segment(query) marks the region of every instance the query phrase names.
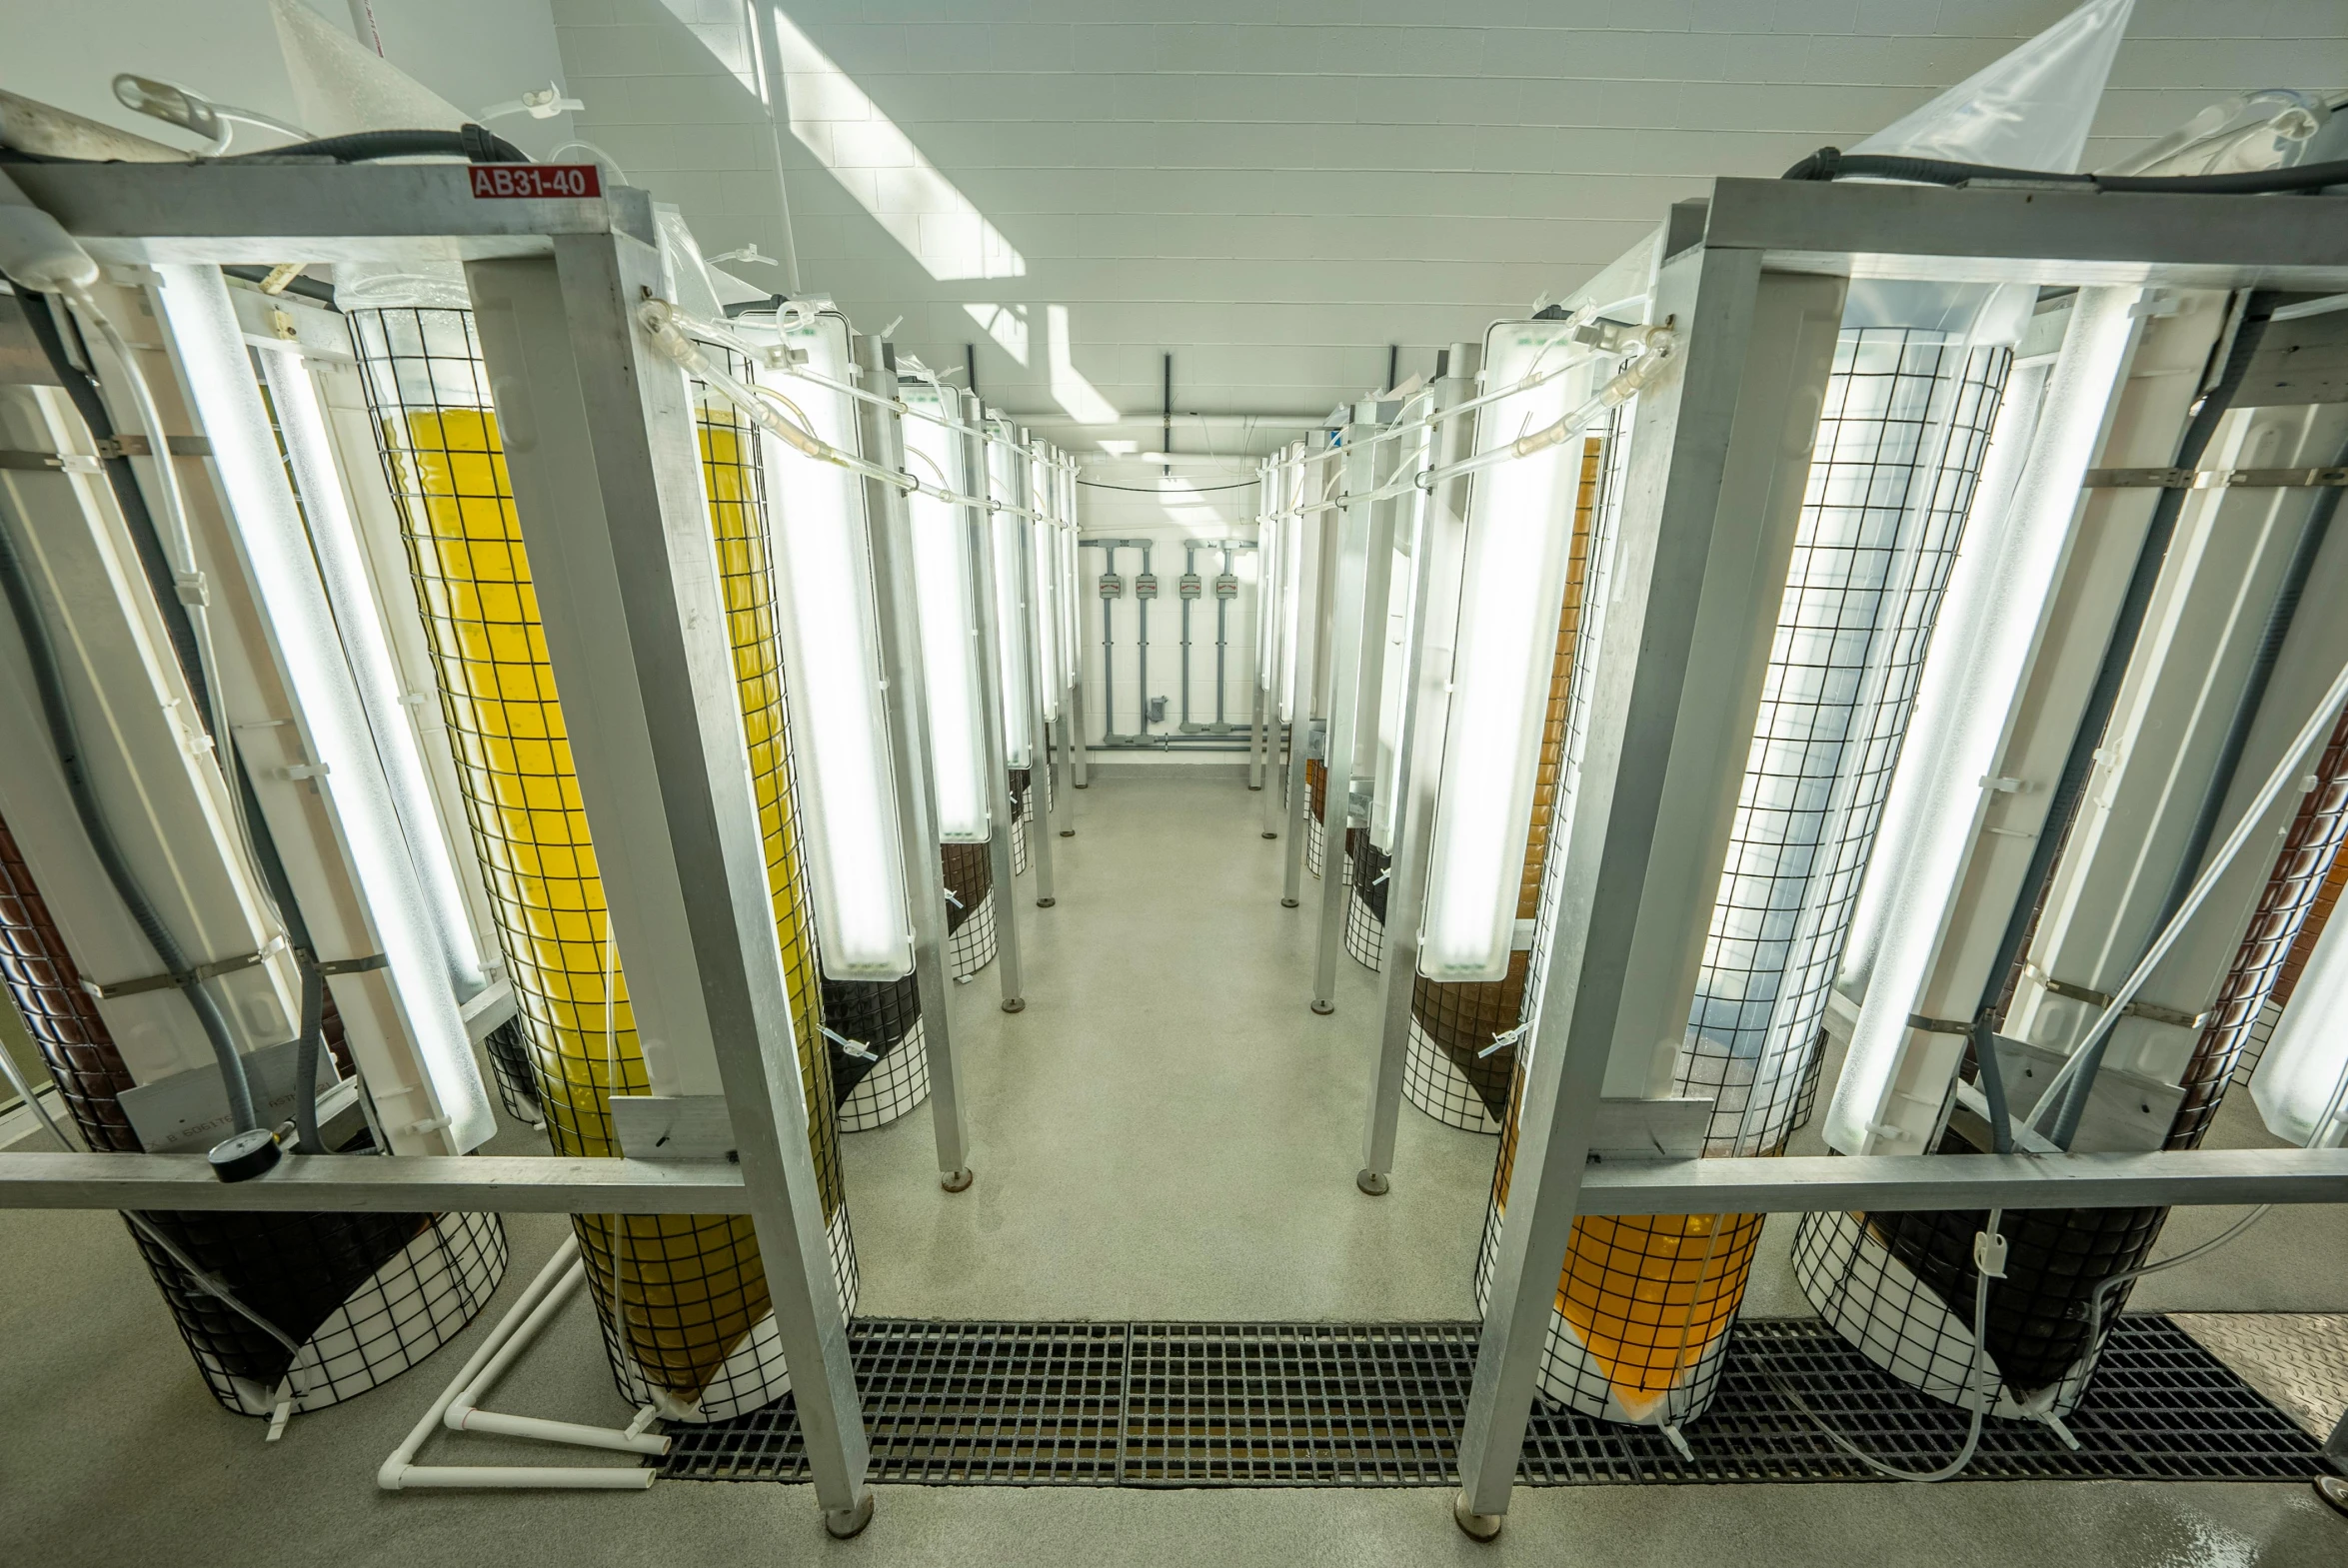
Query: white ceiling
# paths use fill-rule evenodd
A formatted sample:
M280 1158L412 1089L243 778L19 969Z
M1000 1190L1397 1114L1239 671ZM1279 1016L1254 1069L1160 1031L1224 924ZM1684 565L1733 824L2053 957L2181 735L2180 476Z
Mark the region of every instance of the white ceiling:
M900 347L950 366L975 342L981 392L1040 424L1115 411L1143 425L1056 432L1080 450L1109 435L1156 447L1163 353L1173 353L1176 410L1307 417L1384 380L1390 343L1405 376L1489 320L1572 288L1712 174L1773 175L1814 147L1858 140L2062 16L2071 0L1461 0L1437 8L1395 0L1204 0L1144 6L1125 0L786 0L785 15L810 50L790 80L804 135L771 130L742 28L746 0L552 0L568 88L588 103L577 130L685 213L709 250L784 248L775 174L778 143L804 288L833 294L867 331L901 317ZM2088 149L2090 166L2179 122L2215 96L2257 86L2348 86L2348 4L2340 0L2140 0ZM883 226L851 190L878 163L910 166L931 227ZM1177 428L1178 449L1262 447L1284 436L1225 424ZM1026 355L1023 364L972 318L975 305ZM743 277L781 286L777 270L737 263Z

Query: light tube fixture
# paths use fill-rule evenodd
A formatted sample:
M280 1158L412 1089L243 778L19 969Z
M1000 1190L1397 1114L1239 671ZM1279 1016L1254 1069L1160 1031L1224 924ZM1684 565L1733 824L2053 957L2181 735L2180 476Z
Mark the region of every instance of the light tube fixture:
M1570 476L1584 444L1571 440L1479 472L1471 482L1462 567L1462 606L1451 677L1453 693L1442 750L1418 972L1445 982L1500 980L1509 962L1570 547ZM1562 322L1496 322L1484 340L1484 387L1509 386L1572 352ZM1500 449L1524 432L1545 428L1568 413L1578 377L1558 376L1483 407L1477 419L1477 453Z
M1987 796L1980 784L1993 774L2080 500L2081 490L2130 336L2134 288L2083 289L2063 346L2034 411L2018 375L1991 435L1973 531L1955 569L1889 795L1875 855L1856 908L1847 972L1855 961L1865 981L1858 1017L1821 1133L1829 1146L1846 1153L1866 1152L1893 1122L1911 1132L1936 1119L1947 1082L1918 1083L1917 1125L1889 1113L1911 1031L1907 1022L1926 984ZM1999 474L2019 443L2027 448L2008 500Z
M1269 689L1276 666L1276 625L1279 601L1283 522L1274 512L1268 510L1259 521L1257 532L1259 571L1255 612L1255 679L1259 688ZM1278 469L1264 475L1264 488L1267 496L1276 496Z
M446 956L364 706L270 422L226 284L216 266L160 265L157 297L228 504L231 527L291 695L308 762L319 769L313 780L328 807L388 970L390 992L451 1145L460 1152L477 1147L497 1129L458 1004Z
M2251 1094L2267 1130L2276 1136L2303 1147L2336 1147L2348 1130L2348 1028L2341 1025L2348 1005L2348 918L2334 916L2324 926L2251 1080Z
M1283 544L1284 558L1280 574L1282 600L1279 611L1278 642L1278 718L1282 724L1292 724L1296 718L1296 692L1300 654L1299 646L1300 590L1305 561L1304 542L1312 524L1305 514L1306 470L1302 445L1298 443L1285 469L1283 514L1287 520Z
M365 714L372 720L377 750L451 984L461 998L469 998L486 983L471 918L409 710L331 443L315 383L297 351L263 351L261 361L318 567Z
M1382 663L1377 726L1376 775L1370 809L1370 841L1380 851L1392 852L1401 792L1402 764L1401 733L1405 695L1410 679L1409 660L1414 640L1415 576L1422 551L1417 544L1433 503L1431 490L1412 494L1410 514L1396 524L1395 553L1389 584L1389 601L1382 623L1387 642ZM1403 473L1423 467L1431 432L1422 428L1399 464Z
M1073 690L1081 675L1081 628L1079 622L1078 567L1078 520L1076 472L1073 463L1064 460L1059 470L1063 505L1057 541L1061 588L1063 685Z
M1015 770L1032 767L1031 723L1032 699L1025 649L1028 630L1019 530L1025 520L1015 511L1001 510L991 513L990 532L995 558L997 603L997 656L1000 668L999 691L1004 707L1002 715L1007 766ZM988 486L991 498L1002 508L1018 508L1024 505L1021 482L1024 471L1008 424L991 422L987 443Z
M837 979L887 979L912 972L913 941L884 691L864 480L844 467L817 461L762 430L759 449L774 512L780 635L801 808L810 820L804 834L825 973ZM784 330L787 347L807 354L806 368L842 388L852 382L848 325L835 311L808 314ZM791 377L786 390L819 440L845 451L860 450L853 403L848 393L812 379Z
M980 650L971 533L962 508L925 491L908 495L917 605L920 619L934 780L941 837L948 842L986 842L991 832L982 715ZM946 490L963 492L962 443L947 427L922 413L946 414L944 395L936 385L911 380L901 383L900 396L916 414L904 421L905 443L919 470L925 457Z
M1062 668L1059 646L1061 627L1058 604L1054 514L1057 509L1057 489L1044 443L1037 442L1038 450L1028 458L1030 508L1042 515L1026 520L1031 531L1034 617L1038 650L1037 672L1045 688L1040 694L1045 723L1058 722L1060 698L1058 675Z

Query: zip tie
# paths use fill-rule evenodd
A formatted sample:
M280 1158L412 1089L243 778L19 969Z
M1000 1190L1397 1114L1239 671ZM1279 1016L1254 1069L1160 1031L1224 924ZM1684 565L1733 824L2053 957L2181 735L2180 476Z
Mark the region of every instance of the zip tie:
M827 1026L819 1024L820 1030L826 1037L839 1045L850 1054L868 1061L878 1061L879 1053L871 1049L866 1043L850 1039Z
M1516 1044L1524 1035L1527 1025L1521 1023L1515 1027L1493 1038L1491 1042L1477 1052L1477 1060L1488 1057L1502 1049Z

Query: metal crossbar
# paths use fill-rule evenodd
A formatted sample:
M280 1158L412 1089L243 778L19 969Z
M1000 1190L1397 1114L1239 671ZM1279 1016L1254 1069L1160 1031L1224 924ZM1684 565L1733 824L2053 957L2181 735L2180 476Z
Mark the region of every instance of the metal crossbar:
M1888 1212L1997 1207L2014 1209L2348 1202L2348 1149L2201 1150L2120 1154L1758 1157L1672 1160L1604 1159L1588 1166L1575 1212L1596 1215L1857 1210ZM364 1160L289 1155L267 1175L231 1185L218 1181L202 1155L0 1152L0 1208L301 1211L474 1209L502 1212L723 1214L751 1211L740 1168L726 1162L506 1156L386 1156Z

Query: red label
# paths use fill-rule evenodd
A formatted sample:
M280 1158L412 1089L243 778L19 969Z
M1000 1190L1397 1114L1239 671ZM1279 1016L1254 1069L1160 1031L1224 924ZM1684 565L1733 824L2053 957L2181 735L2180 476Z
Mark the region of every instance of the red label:
M472 193L475 198L556 199L598 198L602 196L599 167L592 165L478 164L470 166Z

